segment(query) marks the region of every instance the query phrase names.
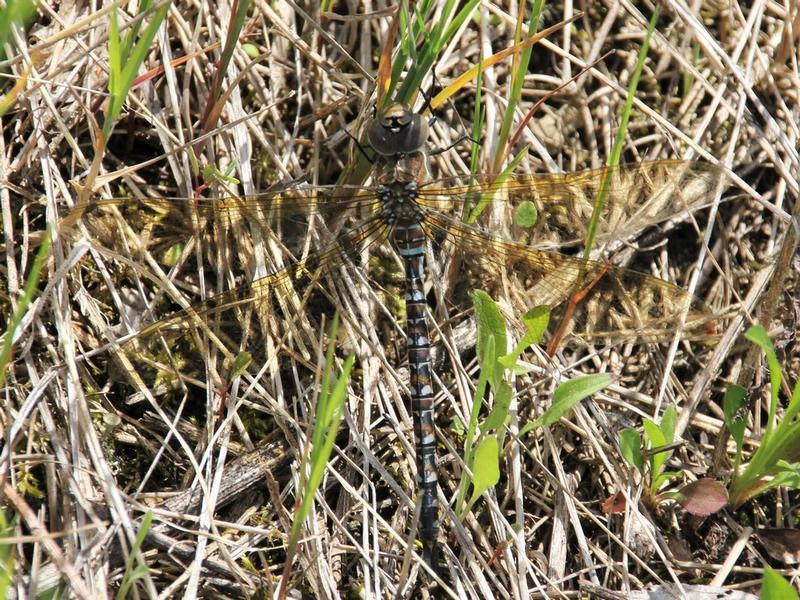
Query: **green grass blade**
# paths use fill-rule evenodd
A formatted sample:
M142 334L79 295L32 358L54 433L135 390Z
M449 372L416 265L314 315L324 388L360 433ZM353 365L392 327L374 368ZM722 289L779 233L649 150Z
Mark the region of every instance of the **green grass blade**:
M109 139L115 123L121 112L128 93L137 76L138 71L145 59L155 36L164 20L169 9L170 4L168 0L155 11L140 38L136 39L141 22L125 35L124 41L120 36L116 3L111 13L109 28L109 98L106 110L103 131L105 141Z
M522 89L533 49L532 45L525 48L522 53L514 55L514 68L512 74L512 82L505 112L498 136L497 153L495 157L495 172L499 171L500 166L506 155L508 138L515 116L515 110L521 98ZM545 0L534 0L526 37L531 38L537 34L541 13ZM515 45L521 41L521 19L517 25L517 31L515 35Z
M250 0L237 0L234 4L233 16L232 16L226 36L225 43L220 61L215 77L211 96L212 104L220 98L223 74L226 73L236 47L239 42L239 38L242 31L250 4ZM205 122L205 127L208 128L209 124Z
M2 349L0 349L0 387L4 386L6 374L6 367L10 359L14 338L14 334L35 294L41 276L41 272L45 262L48 258L51 244L51 236L49 228L45 234L32 266L22 295L16 309L8 322L8 327L5 333Z
M483 128L483 122L484 116L482 104L482 86L483 80L482 76L483 66L482 48L479 57L479 68L476 81L475 105L473 113L473 117L472 140L470 156L470 183L473 183L478 170L480 157L480 146L476 141L480 139Z
M131 26L127 31L124 37L123 48L123 53L125 56L129 55L138 37L140 29L141 29L142 21L138 21ZM152 0L143 0L138 7L138 14L144 14L149 10L152 5Z
M464 6L454 17L444 34L443 39L449 41L457 32L466 20L470 18L480 3L480 0L471 0L464 5Z
M5 46L10 40L12 28L16 26L26 27L31 21L35 13L35 4L30 0L7 0L4 9L0 10L0 61L6 60L5 50Z
M490 187L487 192L481 195L477 203L470 211L466 219L466 223L471 224L477 220L492 200L495 195L502 187L505 181L514 173L521 162L527 155L528 145L518 153L501 173Z
M14 575L16 568L15 544L7 543L5 540L14 536L16 525L14 516L10 520L5 510L0 507L0 598L11 598L16 596L11 596L9 592L14 581Z
M342 417L347 394L347 387L355 358L352 354L347 357L339 377L331 391L331 384L335 362L334 353L336 336L338 329L338 313L336 313L331 325L330 341L326 354L326 358L317 406L317 412L314 422L311 451L303 461L300 471L302 477L308 472L307 479L301 479L301 495L289 539L287 558L287 566L294 552L302 528L310 512L315 494L321 482L334 445Z
M106 140L110 136L113 120L110 115L118 115L121 110L121 104L120 99L123 95L121 84L122 78L122 41L121 43L118 21L118 4L114 2L110 15L108 44L109 64L109 80L108 85L109 97L106 112L106 118L103 129Z
M614 144L607 163L608 167L616 167L619 163L636 92L647 55L649 45L660 11L657 5L652 16L629 83L626 99L621 116L620 124ZM603 212L611 181L609 173L603 180L597 195L592 216L589 223L584 251L584 259L588 260L596 240L599 220Z
M459 4L454 0L449 0L440 12L439 18L431 31L424 34L425 40L410 71L397 92L397 102L408 103L419 90L423 80L433 66L437 58L445 46L455 34L466 19L470 17L479 4L478 0L471 0L454 15ZM403 64L395 65L398 78ZM416 14L421 14L422 10L418 10ZM393 81L396 74L393 70ZM402 59L408 58L407 53Z
M141 524L137 532L137 537L132 547L127 561L124 575L119 590L115 596L115 600L124 600L134 583L138 580L146 578L149 574L149 569L146 564L140 563L134 567L145 539L150 529L153 517L153 512L149 509L144 516Z
M123 78L126 88L126 93L136 76L140 67L144 62L148 52L150 51L153 40L158 30L161 26L169 9L170 3L166 1L155 13L148 23L142 36L136 42L123 68Z

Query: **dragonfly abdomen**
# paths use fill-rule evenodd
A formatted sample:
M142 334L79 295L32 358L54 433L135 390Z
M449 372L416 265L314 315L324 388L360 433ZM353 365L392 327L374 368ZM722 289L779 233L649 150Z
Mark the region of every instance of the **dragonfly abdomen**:
M407 318L406 330L410 384L411 408L414 419L415 439L419 491L421 495L420 530L424 558L428 564L433 565L435 543L438 530L437 473L434 426L434 407L429 336L425 311L426 303L423 285L424 267L424 232L418 222L398 224L394 230L394 239L397 250L404 262L406 285L405 295Z

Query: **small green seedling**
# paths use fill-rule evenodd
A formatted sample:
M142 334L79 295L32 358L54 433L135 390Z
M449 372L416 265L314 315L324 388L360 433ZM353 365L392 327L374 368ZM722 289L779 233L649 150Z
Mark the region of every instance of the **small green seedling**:
M655 510L663 501L672 500L677 502L689 513L699 516L707 516L723 508L727 503L728 497L724 486L714 479L704 478L691 482L678 490L660 491L667 482L682 476L683 470L673 471L667 470L667 462L675 445L675 427L678 413L672 404L665 411L659 425L648 418L643 423L643 436L636 429L626 429L621 432L619 441L622 454L629 463L640 472L647 485L643 500L648 507Z
M477 322L477 352L481 367L465 439L464 459L467 469L461 478L456 506L460 515L470 509L483 493L498 483L500 476L499 466L500 450L503 446L511 402L513 398L512 376L528 371L519 361L522 354L530 345L542 343L550 315L548 307L537 307L527 312L522 319L527 331L511 352L507 352L508 338L503 317L493 300L484 291L474 291L472 296ZM608 385L612 379L606 374L596 374L577 378L563 383L555 389L552 406L536 420L528 422L519 432L520 437L538 427L554 423L580 401ZM488 388L493 392L494 403L484 422L479 422L479 416ZM465 504L466 495L471 483L472 492L469 502Z
M724 413L725 423L736 443L736 451L733 474L729 487L730 505L734 510L750 499L777 486L800 487L800 420L800 382L795 385L788 405L780 419L776 417L779 392L782 381L781 370L772 344L764 328L760 324L748 328L746 338L760 347L766 356L770 377L770 399L768 419L762 438L754 454L744 468L740 468L744 442L745 420L741 410L745 396L745 390L735 385L730 386L725 395Z
M635 429L626 429L621 432L619 438L620 449L624 458L642 474L643 479L648 480L646 502L651 506L655 506L664 498L659 497L658 492L665 483L682 475L682 471L669 471L666 467L666 462L671 454L670 450L658 451L659 448L670 446L673 442L677 416L677 412L674 406L670 405L665 411L660 423L645 418L643 425L643 435Z
M780 419L776 418L779 392L782 381L781 370L772 344L763 326L755 325L748 329L746 338L760 347L765 353L770 375L770 399L768 421L761 440L749 463L741 468L747 415L743 409L746 392L742 387L734 384L726 390L723 407L724 420L736 445L733 474L727 490L718 480L702 479L693 482L674 492L658 492L664 483L680 474L663 470L669 452L650 453L646 470L641 436L634 430L624 430L620 436L620 446L626 459L641 472L650 476L646 499L652 506L669 499L677 501L690 513L703 516L718 511L727 504L735 510L748 500L778 486L800 489L800 390L800 384L795 385L789 404ZM653 449L670 444L673 440L675 417L672 407L665 412L660 427L646 419L644 426L647 447Z

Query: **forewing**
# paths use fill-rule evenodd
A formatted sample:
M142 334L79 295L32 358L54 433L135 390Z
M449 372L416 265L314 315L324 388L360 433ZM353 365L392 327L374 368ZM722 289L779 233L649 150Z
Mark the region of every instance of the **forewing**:
M424 187L420 193L420 204L427 208L479 227L489 235L540 248L562 248L583 246L587 231L601 187L607 186L605 200L598 223L598 244L605 244L613 240L623 240L638 234L646 228L709 205L717 188L726 184L727 178L719 167L703 162L663 160L580 172L513 177L502 183L480 176L471 182L462 178L441 180ZM537 214L536 223L524 227L518 227L520 206L532 202Z

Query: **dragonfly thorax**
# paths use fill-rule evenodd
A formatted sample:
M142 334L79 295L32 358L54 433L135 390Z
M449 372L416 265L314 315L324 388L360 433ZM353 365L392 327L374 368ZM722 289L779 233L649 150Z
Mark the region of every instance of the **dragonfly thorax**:
M376 189L377 195L382 205L381 211L385 220L393 224L407 224L421 221L425 214L417 202L418 185L416 181L396 181L378 185Z

